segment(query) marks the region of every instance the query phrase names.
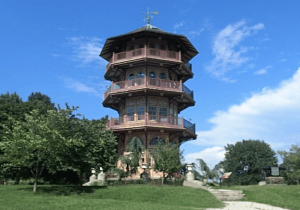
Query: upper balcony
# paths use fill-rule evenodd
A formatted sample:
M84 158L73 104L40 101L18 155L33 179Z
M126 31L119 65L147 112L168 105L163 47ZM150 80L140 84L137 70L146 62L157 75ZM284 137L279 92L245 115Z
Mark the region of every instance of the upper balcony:
M189 106L193 106L195 104L193 92L180 81L165 80L156 78L143 77L143 78L129 80L117 82L112 82L111 86L108 89L104 94L104 98L103 105L110 108L109 104L117 104L120 102L107 96L116 96L120 98L131 96L143 95L145 91L154 95L167 96L175 98L174 100L178 102L179 106L179 111L183 110Z
M147 113L143 113L145 114L127 116L116 118L111 118L106 124L107 129L112 129L115 131L120 131L136 129L143 129L147 128L160 129L165 129L181 131L184 136L188 138L192 138L194 139L196 138L195 127L195 122L194 124L186 120L182 117L181 118L173 116L150 115Z
M192 65L189 63L183 63L181 57L181 51L177 52L173 51L150 48L146 46L143 48L135 49L133 50L116 53L113 52L109 63L106 67L105 79L108 79L112 77L116 77L118 75L118 71L114 71L113 67L116 66L123 68L127 68L133 65L144 65L146 60L152 63L158 63L167 67L173 67L176 74L180 77L184 78L184 82L189 78L193 77L192 69Z

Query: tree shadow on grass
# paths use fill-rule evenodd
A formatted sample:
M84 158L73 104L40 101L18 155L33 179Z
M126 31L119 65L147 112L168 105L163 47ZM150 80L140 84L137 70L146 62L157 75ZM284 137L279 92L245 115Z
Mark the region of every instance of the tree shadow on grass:
M94 193L95 190L102 189L107 189L107 186L84 186L84 187L68 185L64 185L60 186L38 186L37 189L36 194L51 195L60 196L79 195L83 194ZM32 188L31 188L25 187L27 188L18 188L19 191L23 190L26 191L32 191Z

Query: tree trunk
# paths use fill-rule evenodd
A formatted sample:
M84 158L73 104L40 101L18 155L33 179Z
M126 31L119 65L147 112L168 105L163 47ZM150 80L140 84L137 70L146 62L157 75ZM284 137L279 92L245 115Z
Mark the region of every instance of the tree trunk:
M162 181L162 186L164 183L164 172L163 174Z
M35 178L33 190L34 194L36 192L37 186L37 180L38 180L36 176Z

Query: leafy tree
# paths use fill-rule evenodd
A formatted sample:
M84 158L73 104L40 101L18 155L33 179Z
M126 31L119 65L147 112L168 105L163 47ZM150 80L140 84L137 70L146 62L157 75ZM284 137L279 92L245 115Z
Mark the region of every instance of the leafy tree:
M55 157L53 149L56 149L56 146L59 146L59 142L63 141L63 137L56 131L52 131L50 127L45 123L45 118L40 115L39 114L38 110L34 110L29 114L25 114L25 122L18 121L9 116L8 115L8 119L12 122L13 128L11 129L4 125L3 124L5 134L4 139L0 144L1 149L4 151L2 158L6 164L3 166L7 168L16 167L25 167L30 168L35 181L33 191L36 192L37 184L39 178L46 164L51 162ZM56 145L53 145L53 142L56 142Z
M45 115L47 114L47 110L56 110L54 103L52 103L50 97L46 95L39 92L33 92L29 95L27 103L25 104L28 106L28 110L31 111L35 109L39 110L40 114Z
M180 151L179 146L175 144L171 145L168 140L166 144L164 144L161 142L159 142L157 148L151 151L150 152L154 159L154 170L162 172L163 174L162 184L163 184L166 177L165 175L167 175L171 173L176 173L180 171L183 167L182 163L181 165L181 160L183 160L182 151Z
M18 121L9 116L9 119L13 125L11 129L4 125L5 132L4 141L0 143L0 147L4 152L2 159L6 161L5 167L29 167L35 179L34 188L34 192L36 191L37 183L44 167L47 167L50 173L55 173L59 171L66 171L70 170L76 172L80 178L80 185L82 180L81 177L83 173L94 167L102 167L106 170L114 165L117 159L116 150L116 138L112 131L105 131L104 126L100 120L96 120L90 121L84 118L79 120L72 112L77 109L68 107L66 109L52 110L48 111L46 116L40 115L39 110L33 110L29 115L25 114L25 122Z
M61 159L57 159L50 167L50 172L55 172L58 170L64 171L71 170L76 172L80 179L80 184L81 186L83 172L84 173L91 170L91 168L100 168L100 166L106 171L110 168L114 167L115 163L117 160L117 142L115 136L111 130L105 131L103 120L94 120L90 121L84 118L80 119L77 118L73 111L77 110L77 107L70 108L66 103L66 109L59 109L58 112L52 111L48 112L48 117L51 122L51 126L53 130L57 130L66 140L60 144L62 148L57 155Z
M300 177L300 144L298 145L292 145L289 152L285 151L278 151L279 154L283 160L283 164L282 165L286 167L286 169L283 173L283 175L287 180L291 180L295 182L299 185Z
M137 137L133 137L131 140L129 145L127 146L126 151L130 153L129 154L124 156L122 155L119 156L119 161L120 159L121 163L125 165L125 168L121 169L115 169L115 171L119 176L120 180L123 178L130 176L137 173L137 169L140 165L140 159L143 151L145 151L145 149L138 138Z
M261 172L263 166L277 166L277 162L276 153L271 149L270 145L263 141L257 140L243 140L242 142L238 142L234 145L229 143L225 148L226 151L225 156L225 160L221 162L226 172L232 172L231 179L233 183L237 183L245 185L252 184L257 184L262 179Z

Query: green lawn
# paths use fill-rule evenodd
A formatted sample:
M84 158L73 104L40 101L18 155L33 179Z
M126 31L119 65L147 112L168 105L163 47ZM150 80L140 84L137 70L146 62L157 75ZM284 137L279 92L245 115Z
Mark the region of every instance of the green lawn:
M293 186L268 185L267 186L249 185L251 186L234 186L227 188L229 187L221 187L221 189L238 190L242 190L245 195L243 199L240 200L243 201L250 201L260 203L268 204L274 206L285 208L292 210L299 210L300 208L300 186L293 185ZM213 187L213 189L220 189L220 187Z
M36 195L32 191L32 186L24 185L0 185L0 209L20 209L24 210L31 209L70 209L74 210L79 209L105 209L109 210L118 209L128 210L149 209L175 209L212 208L217 208L224 207L224 204L218 200L206 190L186 187L164 186L138 185L134 185L107 187L88 187L60 186L38 186Z

